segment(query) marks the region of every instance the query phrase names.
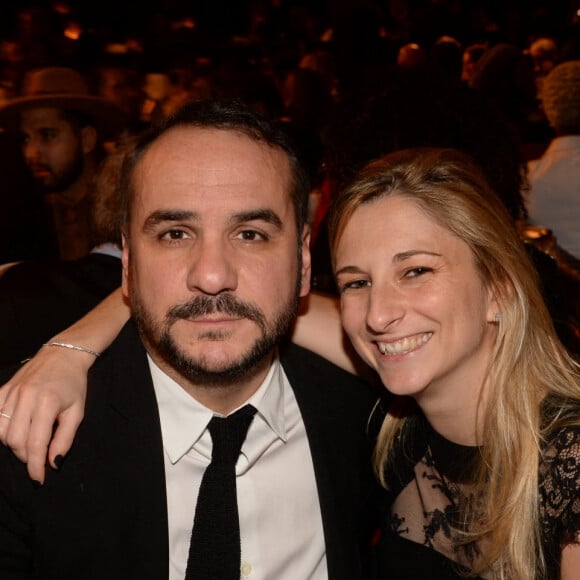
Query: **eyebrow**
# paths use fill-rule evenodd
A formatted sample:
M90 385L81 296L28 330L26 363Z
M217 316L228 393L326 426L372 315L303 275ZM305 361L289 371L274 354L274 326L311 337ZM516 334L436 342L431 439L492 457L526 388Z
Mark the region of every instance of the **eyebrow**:
M283 227L283 223L279 216L272 210L268 208L259 208L259 209L240 212L233 215L230 219L231 222L236 223L241 223L251 221L263 221L274 226L280 231Z
M441 257L442 254L425 250L408 250L410 251L403 252L396 254L393 258L393 262L401 262L417 255L426 255L436 257Z
M190 221L199 221L200 217L199 213L194 211L186 210L168 209L170 210L158 210L154 212L145 220L144 229L149 229L153 228L160 223L189 220ZM274 225L276 229L281 230L283 226L282 220L273 210L266 208L260 208L258 209L235 213L230 217L229 221L235 224L259 220Z
M338 276L341 274L355 274L362 273L361 269L355 266L346 266L336 271L334 275Z
M170 210L157 210L147 217L144 224L144 231L153 228L160 223L166 222L181 221L186 220L197 221L201 218L197 212L185 210Z
M417 255L426 255L436 257L440 257L443 255L438 253L425 250L411 250L403 252L397 254L393 257L392 262L399 263ZM356 266L346 266L341 268L335 272L335 276L342 274L355 274L364 272L362 269Z

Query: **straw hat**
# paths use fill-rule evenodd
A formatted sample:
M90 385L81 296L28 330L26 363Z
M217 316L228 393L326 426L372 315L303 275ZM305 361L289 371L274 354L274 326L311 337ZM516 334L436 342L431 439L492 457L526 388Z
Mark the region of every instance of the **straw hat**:
M8 130L17 130L20 119L20 113L26 109L48 107L52 108L76 110L86 114L95 121L95 126L103 137L113 137L123 129L127 119L125 112L112 102L99 96L91 95L87 86L81 75L73 69L61 67L34 69L25 76L20 96L6 101L0 108L0 126Z

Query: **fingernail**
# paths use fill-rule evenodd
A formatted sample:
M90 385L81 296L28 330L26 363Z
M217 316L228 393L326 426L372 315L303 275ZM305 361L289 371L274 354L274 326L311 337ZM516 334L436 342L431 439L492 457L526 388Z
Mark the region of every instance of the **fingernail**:
M64 461L64 457L63 456L59 454L60 455L56 455L54 459L54 464L56 468L56 469L60 469Z
M36 480L32 480L32 484L35 489L38 489L42 487L42 483L41 482Z

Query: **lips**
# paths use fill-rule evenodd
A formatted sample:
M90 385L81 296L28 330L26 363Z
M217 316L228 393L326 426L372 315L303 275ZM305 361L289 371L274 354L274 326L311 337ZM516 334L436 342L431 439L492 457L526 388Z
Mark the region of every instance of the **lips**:
M231 323L240 320L244 319L244 317L236 316L237 317L229 316L212 317L206 316L199 316L185 319L191 322L196 323L218 324L223 323Z
M50 175L50 169L45 167L39 166L33 166L32 165L31 170L34 176L39 177L45 177L49 175Z
M389 356L396 355L407 354L419 348L429 341L433 334L432 332L431 332L411 337L406 337L400 340L389 342L377 342L377 345L381 354Z

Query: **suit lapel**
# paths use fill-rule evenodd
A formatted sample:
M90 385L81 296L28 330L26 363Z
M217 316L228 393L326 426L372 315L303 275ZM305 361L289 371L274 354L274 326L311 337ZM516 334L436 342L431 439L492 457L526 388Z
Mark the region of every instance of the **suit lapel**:
M166 488L161 430L156 400L145 352L133 324L129 323L124 329L112 348L103 355L102 363L90 377L90 381L94 383L88 403L94 411L87 421L96 420L95 432L100 434L97 445L104 464L98 469L89 469L94 478L106 478L109 488L111 479L119 485L113 490L111 516L112 522L129 533L122 540L131 566L135 566L143 574L137 574L133 568L129 576L160 579L167 577L169 557Z

